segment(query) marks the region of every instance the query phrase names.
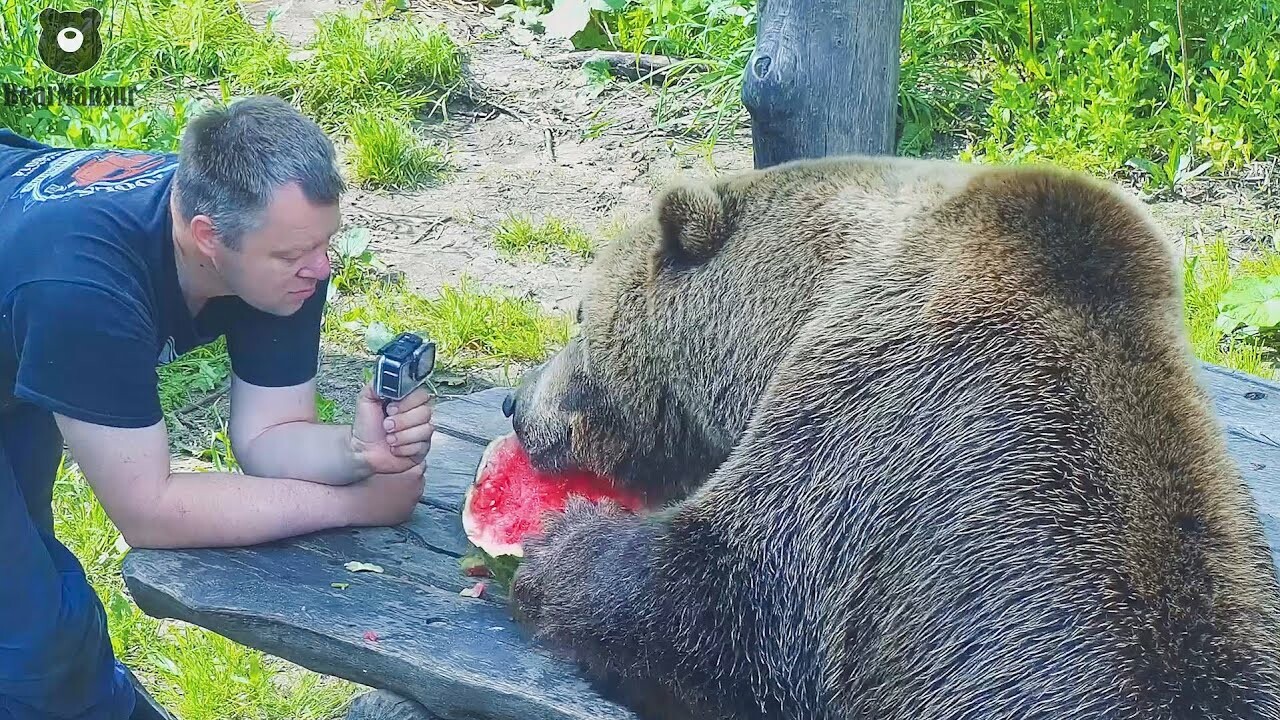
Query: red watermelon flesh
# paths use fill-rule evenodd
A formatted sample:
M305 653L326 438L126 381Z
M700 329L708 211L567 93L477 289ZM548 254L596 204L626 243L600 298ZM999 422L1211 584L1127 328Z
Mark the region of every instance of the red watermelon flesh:
M541 532L541 515L548 511L561 511L571 495L582 496L594 502L608 499L635 513L645 507L638 497L617 487L607 478L585 471L572 471L554 474L541 472L532 467L528 454L513 433L492 440L484 452L474 483L465 494L462 519L464 530L470 541L490 555L523 557L522 542L526 536Z

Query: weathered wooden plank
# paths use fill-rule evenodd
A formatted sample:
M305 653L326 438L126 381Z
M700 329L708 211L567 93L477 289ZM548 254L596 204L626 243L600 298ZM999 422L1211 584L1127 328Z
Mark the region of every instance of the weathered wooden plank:
M405 528L379 528L320 533L300 540L242 549L171 552L134 551L125 563L125 580L139 607L152 616L177 618L314 670L386 690L416 701L442 720L487 719L570 720L635 718L631 713L596 696L570 666L531 646L511 621L501 598L472 599L457 593L472 582L459 573L456 558L425 548ZM349 572L342 566L351 559L378 563L383 573Z
M479 462L483 454L484 447L472 441L461 439L438 430L432 440L432 447L428 454L425 473L426 479L423 495L426 502L451 511L459 512L467 489L474 481Z
M1216 412L1221 421L1229 430L1255 439L1264 444L1280 447L1280 384L1218 366L1202 364L1201 379L1214 398Z
M1211 364L1202 364L1201 380L1212 396L1216 413L1225 433L1227 445L1257 504L1274 560L1280 574L1280 384Z
M422 545L440 553L457 557L465 555L469 549L469 543L462 528L460 512L440 507L424 500L409 521L400 527L413 534Z
M501 413L502 404L510 388L493 388L466 395L452 396L446 402L443 398L432 415L438 431L464 439L469 439L483 446L491 439L512 432L511 420Z
M627 711L595 695L570 666L533 647L511 623L503 595L493 589L481 600L458 595L476 581L461 574L458 559L470 549L461 526L460 504L490 437L510 432L510 422L500 412L506 390L498 389L441 401L434 414L438 432L433 441L423 499L410 521L399 527L325 532L248 548L176 551L132 551L125 560L124 577L137 605L150 615L183 620L316 671L385 689L418 702L440 719L508 719L633 718ZM343 565L352 560L378 564L383 573L349 572ZM366 640L366 631L377 633L377 641Z

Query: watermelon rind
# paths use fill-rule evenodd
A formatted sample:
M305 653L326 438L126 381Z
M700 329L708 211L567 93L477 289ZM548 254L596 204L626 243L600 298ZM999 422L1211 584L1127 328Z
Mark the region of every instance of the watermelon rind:
M464 531L470 541L491 556L498 557L503 556L524 557L521 543L507 543L490 538L485 530L477 524L475 515L472 511L472 500L483 476L489 468L494 454L504 444L517 441L513 433L495 438L489 442L484 451L476 472L475 482L466 490L464 497L462 519Z

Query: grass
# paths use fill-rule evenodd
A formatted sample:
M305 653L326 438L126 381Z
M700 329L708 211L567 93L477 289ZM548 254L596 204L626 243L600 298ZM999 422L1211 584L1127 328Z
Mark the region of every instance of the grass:
M1224 236L1218 236L1200 246L1192 248L1184 264L1185 315L1195 355L1202 360L1270 379L1280 379L1280 356L1280 317L1265 327L1241 327L1233 331L1225 331L1221 325L1223 314L1222 301L1229 291L1256 280L1280 280L1280 248L1265 250L1249 256L1234 266L1228 254L1229 246ZM1280 302L1280 291L1274 294L1275 302Z
M368 110L363 110L352 115L348 122L353 147L349 157L356 177L366 186L410 190L441 179L448 167L445 153L442 149L419 138L403 118L385 116Z
M243 55L233 68L239 87L256 92L268 92L288 98L330 132L342 134L350 132L353 118L363 118L366 126L368 113L376 113L379 117L406 120L443 103L460 81L462 56L457 45L441 26L430 26L402 17L382 18L367 5L358 15L328 14L317 19L317 31L300 52L293 51L283 40L264 41L261 49Z
M276 94L292 102L348 147L347 169L357 184L392 189L415 187L436 178L444 165L443 152L414 133L411 121L443 110L461 78L462 50L441 26L428 24L368 2L353 13L330 13L318 18L318 33L298 52L268 28L258 31L239 13L235 0L58 0L8 0L0 11L0 82L30 88L59 84L93 87L128 85L138 90L133 106L99 107L0 105L0 125L52 145L75 147L108 146L173 151L187 119L211 103L224 103L245 94ZM46 4L61 9L94 6L104 15L105 54L92 70L68 80L43 67L36 51L39 30L36 19ZM193 86L216 86L212 95L195 92Z
M334 341L348 348L369 348L380 344L378 340L405 331L425 332L437 343L438 367L445 373L467 373L504 372L540 361L568 340L571 328L569 316L545 314L534 301L480 290L470 278L463 277L458 285L444 287L438 296L429 298L406 291L402 280L372 288L347 302L339 301L326 320L326 332Z
M495 232L494 244L503 255L509 258L522 258L545 262L551 259L553 253L560 252L577 259L589 259L593 251L591 238L580 229L556 217L545 218L538 224L526 215L512 214L502 220Z
M937 153L948 138L958 139L962 158L975 161L1049 161L1107 176L1133 172L1155 187L1177 188L1204 166L1202 178L1223 176L1280 151L1280 9L1250 0L1100 0L1054 0L1027 5L1023 0L906 0L899 93L899 151L905 154ZM297 50L246 22L231 0L8 0L0 4L0 82L30 87L65 81L37 62L35 17L48 4L63 10L94 6L106 17L106 56L71 85L135 85L137 105L113 108L0 106L0 125L54 145L174 150L184 124L203 107L249 93L279 93L320 122L345 149L348 173L360 185L402 190L441 180L449 171L447 144L424 137L416 120L444 111L460 82L465 52L441 27L416 21L387 4L368 2L356 14L323 16L309 45ZM337 717L358 686L299 670L198 628L148 619L124 594L118 568L127 549L76 468L67 464L59 472L54 492L57 533L81 559L107 610L115 649L165 704L185 719L319 720ZM569 318L548 315L530 300L489 291L467 277L430 299L412 292L405 279L390 277L369 248L368 233L356 228L336 241L332 304L324 320L325 343L359 353L399 330L424 330L437 341L444 373L513 375L519 367L540 361L570 337ZM592 3L591 22L573 37L575 45L667 54L683 60L658 105L657 122L712 140L746 120L738 95L758 23L754 0L608 0ZM1267 249L1233 262L1225 232L1190 248L1186 264L1186 317L1196 355L1207 361L1276 379L1277 326L1267 315L1263 284L1280 277L1280 249ZM510 259L589 258L592 244L583 232L553 217L540 221L513 212L499 225L492 242ZM183 407L226 382L230 365L220 341L161 368L161 400L166 412ZM213 424L197 440L193 461L214 468L237 468L223 425ZM519 0L517 20L536 24L551 0ZM316 397L322 419L339 414L335 398Z
M1280 149L1280 6L1248 0L1048 0L1029 4L1024 0L906 0L902 30L899 90L899 152L909 155L935 151L940 140L958 137L967 158L1006 161L1045 160L1102 174L1123 171L1131 159L1175 167L1183 154L1210 163L1215 171L1231 171ZM572 38L577 47L597 47L671 55L683 60L673 82L666 87L658 119L713 139L747 119L740 100L741 81L757 28L757 4L752 0L623 0L601 3L584 0L562 0L591 6L590 23ZM551 5L551 0L513 0L523 21L537 25Z

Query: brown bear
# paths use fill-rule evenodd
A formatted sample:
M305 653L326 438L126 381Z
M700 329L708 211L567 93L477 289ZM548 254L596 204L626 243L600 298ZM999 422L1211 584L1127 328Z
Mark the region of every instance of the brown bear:
M844 157L802 161L669 188L646 219L600 253L580 308L580 331L561 352L523 380L508 410L536 465L550 471L576 465L612 475L665 505L641 516L577 502L529 541L512 592L513 611L543 639L579 661L603 691L649 718L948 720L1280 719L1280 585L1253 501L1229 455L1184 331L1181 274L1170 245L1138 204L1107 183L1053 168L988 166L901 158Z

